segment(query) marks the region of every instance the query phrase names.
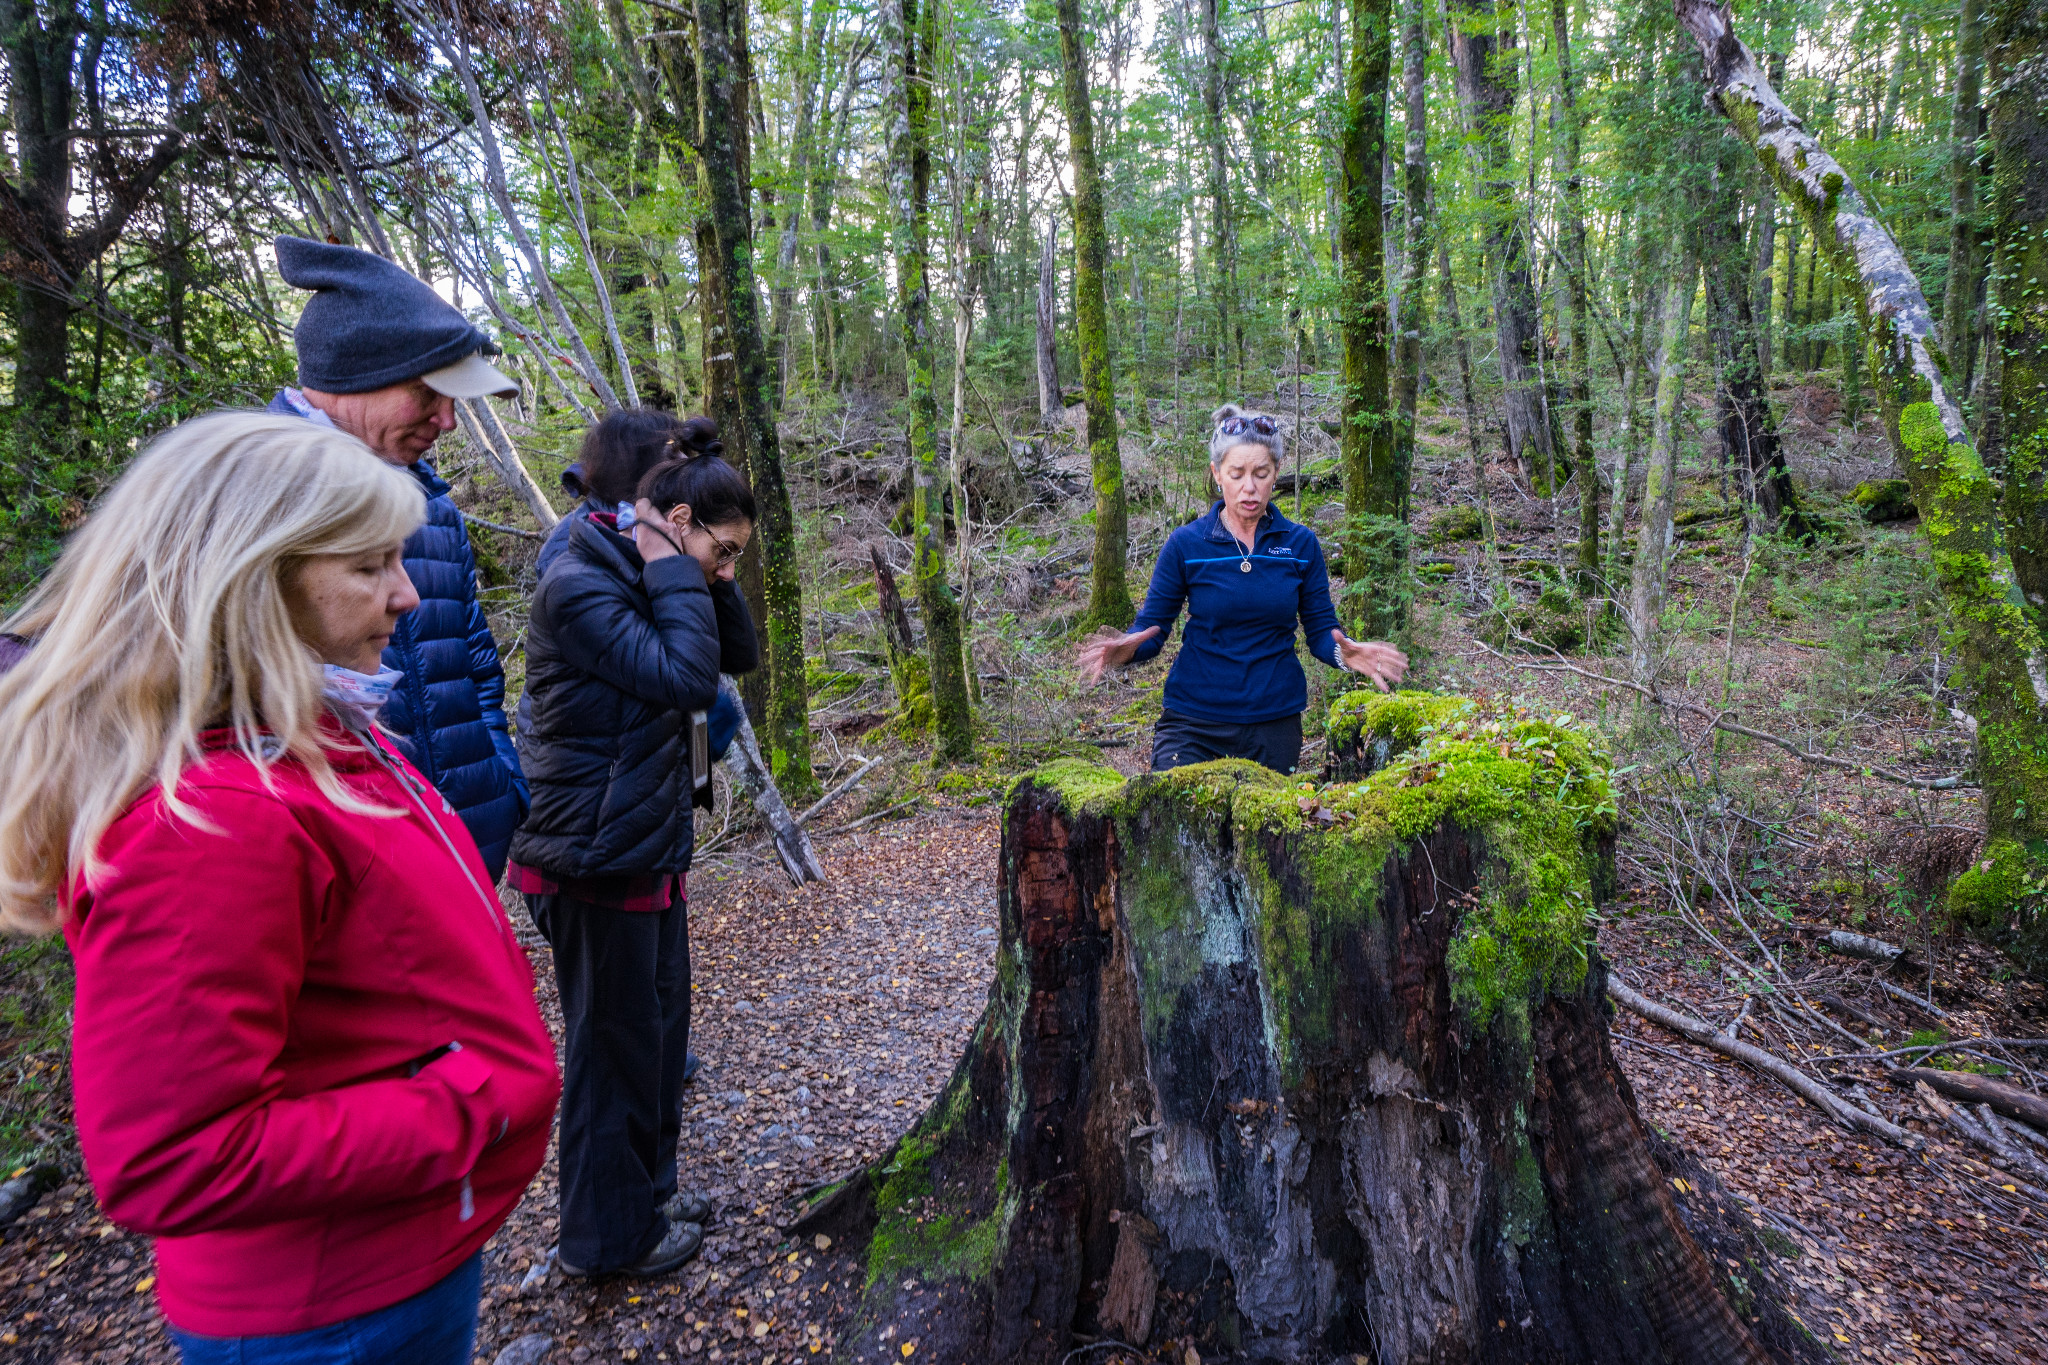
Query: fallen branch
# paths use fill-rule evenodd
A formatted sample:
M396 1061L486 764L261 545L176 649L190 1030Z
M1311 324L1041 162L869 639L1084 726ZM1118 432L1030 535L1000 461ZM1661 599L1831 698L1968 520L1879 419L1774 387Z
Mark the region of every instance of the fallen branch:
M2048 1185L2048 1163L2024 1148L2013 1144L2012 1138L2023 1126L2000 1118L1988 1104L1978 1105L1976 1117L1996 1144L1995 1149L2015 1168L2032 1175L2034 1179Z
M463 516L466 523L481 526L491 531L534 540L542 540L546 538L544 534L537 532L502 524L465 512Z
M2048 1101L2004 1082L1981 1074L1914 1067L1898 1069L1889 1075L1893 1086L1907 1088L1923 1083L1942 1094L1969 1104L1987 1104L2001 1114L2048 1131Z
M804 812L796 818L795 822L800 828L839 797L848 791L873 768L882 762L881 757L865 761L854 773L834 787Z
M827 837L851 831L880 820L920 801L924 798L920 795L914 796L887 808L826 831L822 832L819 837Z
M1742 1041L1723 1037L1712 1025L1689 1017L1647 998L1610 974L1606 989L1616 1002L1637 1015L1773 1077L1847 1129L1871 1132L1896 1145L1912 1145L1914 1139L1904 1129L1846 1102L1800 1070L1772 1054Z
M1914 1085L1915 1093L1924 1107L1941 1118L1967 1139L2011 1164L2030 1170L2023 1162L2015 1160L2016 1151L2002 1140L2002 1136L1986 1128L1963 1109L1947 1105L1924 1083ZM2048 1192L2014 1176L2015 1192L2023 1192L2043 1202L2048 1202ZM1967 1162L1973 1166L1981 1163Z
M759 752L758 743L732 678L721 675L718 687L739 710L738 730L724 760L738 787L749 798L768 823L775 849L783 868L796 885L823 880L825 875L805 833L791 816L770 771Z
M1874 983L1883 991L1897 999L1913 1006L1933 1018L1946 1022L1951 1020L1952 1016L1931 1002L1902 989L1889 982L1879 980Z
M1836 952L1889 965L1896 963L1907 957L1908 950L1882 940L1841 929L1834 929L1827 932L1826 941Z
M1712 728L1767 743L1806 763L1881 779L1918 790L1948 790L1975 789L1980 784L1960 774L1936 779L1920 778L1878 765L1845 759L1804 749L1795 741L1735 722L1726 715L1663 695L1658 688L1576 666L1551 649L1557 663L1540 663L1513 659L1475 639L1477 648L1516 669L1549 673L1570 673L1607 686L1633 692L1661 708L1683 712L1705 720ZM1517 633L1516 639L1548 648Z

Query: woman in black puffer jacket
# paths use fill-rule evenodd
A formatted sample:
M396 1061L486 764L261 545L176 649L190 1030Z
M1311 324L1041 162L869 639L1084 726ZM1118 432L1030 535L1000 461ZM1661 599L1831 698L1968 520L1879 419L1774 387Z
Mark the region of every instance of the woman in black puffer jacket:
M513 843L509 877L552 946L566 1032L560 1156L560 1268L569 1275L665 1273L689 1259L701 1243L706 1200L679 1192L676 1166L689 1013L686 873L692 853L690 713L711 706L720 675L758 666L757 636L733 571L753 532L756 506L743 477L720 458L704 456L657 465L641 482L632 528L622 535L611 512L582 513L535 595L526 647L531 723L521 745L534 805Z

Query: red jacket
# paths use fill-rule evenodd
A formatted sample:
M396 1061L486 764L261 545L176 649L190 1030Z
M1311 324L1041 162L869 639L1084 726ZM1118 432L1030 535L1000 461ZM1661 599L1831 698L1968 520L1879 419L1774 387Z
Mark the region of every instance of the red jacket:
M252 762L218 746L184 776L178 791L212 829L176 817L152 789L111 826L99 849L106 867L73 899L65 933L77 963L73 1061L76 1120L89 1174L111 1220L157 1237L158 1299L174 1326L206 1337L297 1333L390 1306L447 1277L500 1227L543 1162L559 1086L553 1045L534 1002L532 973L461 820L394 751L389 770L336 728L334 768L351 790L401 815L355 814L336 807L292 760L273 765L270 791Z

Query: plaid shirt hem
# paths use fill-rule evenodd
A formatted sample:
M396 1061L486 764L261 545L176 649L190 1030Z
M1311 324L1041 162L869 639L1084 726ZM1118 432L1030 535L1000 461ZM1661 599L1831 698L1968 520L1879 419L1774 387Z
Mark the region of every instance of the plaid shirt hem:
M558 895L600 908L639 913L658 912L687 901L686 875L682 873L581 879L559 877L513 861L507 868L507 884L511 889L525 894Z

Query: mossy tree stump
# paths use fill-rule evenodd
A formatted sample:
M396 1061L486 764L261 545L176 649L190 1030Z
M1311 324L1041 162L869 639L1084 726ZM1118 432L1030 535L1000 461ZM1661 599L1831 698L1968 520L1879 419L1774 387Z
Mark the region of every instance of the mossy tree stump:
M1590 912L1611 875L1614 816L1603 759L1570 722L1482 712L1462 699L1374 695L1333 715L1332 738L1356 757L1380 748L1373 776L1321 787L1234 760L1130 780L1089 763L1057 762L1017 784L1005 815L999 964L988 1007L942 1096L886 1158L837 1187L797 1224L866 1259L866 1293L838 1358L983 1363L1060 1362L1079 1344L1117 1340L1178 1361L1189 1343L1208 1361L1763 1361L1784 1320L1701 1252L1610 1049Z

